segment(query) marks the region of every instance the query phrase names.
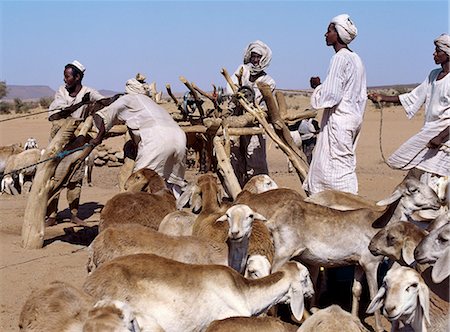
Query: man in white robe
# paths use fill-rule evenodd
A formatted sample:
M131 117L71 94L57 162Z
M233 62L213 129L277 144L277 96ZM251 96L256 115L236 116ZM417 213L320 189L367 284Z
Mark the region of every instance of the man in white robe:
M357 29L346 13L333 18L325 35L327 46L333 46L336 53L331 60L327 76L324 82L320 85L320 77L311 77L311 86L315 89L311 98L311 106L316 109L324 108L320 129L308 174L303 184L303 188L309 195L330 189L357 194L358 190L358 184L355 170L356 166L355 150L363 119L367 98L365 68L359 56L348 48L348 44L357 36Z
M272 51L266 44L261 41L257 40L248 45L244 53L244 57L243 64L239 66L232 77L233 82L237 85L245 86L251 88L254 94L254 103L257 105L264 105L263 97L257 86L258 82L264 83L268 84L273 92L275 88L275 80L265 72L270 64L272 56ZM248 180L255 175L262 174L268 174L268 169L266 151L266 141L263 133L258 135L244 136L232 139L231 156L231 164L242 188ZM238 106L233 111L236 116L242 115ZM228 93L232 93L231 87L227 85ZM240 73L242 69L242 75L239 81L238 77Z
M168 187L178 196L181 192L181 188L185 186L184 176L185 172L186 150L186 136L184 132L165 109L154 102L148 95L148 87L135 79L129 79L126 84L126 93L110 105L97 112L94 117L95 124L99 130L98 136L91 141L95 145L99 144L107 131L118 121L124 121L129 130L134 141L138 148L133 172L146 168L152 169L164 179Z
M407 117L411 118L425 105L425 114L424 125L417 134L412 137L390 156L387 162L392 168L408 170L414 170L413 174L436 190L436 185L440 177L450 176L450 144L449 137L450 115L450 77L449 73L450 69L449 61L450 55L450 35L444 33L434 41L435 47L434 57L435 63L442 67L432 70L423 82L410 92L397 96L388 96L376 93L370 94L369 98L374 101L381 101L399 103L404 107Z
M83 119L86 106L89 102L99 100L105 98L97 90L82 85L82 80L84 76L85 68L79 61L76 60L71 63L66 65L64 71L64 79L65 85L60 86L56 93L53 101L49 106L49 119L52 123L50 138L52 140L67 118ZM71 215L71 222L80 225L86 225L86 223L78 217L78 211L83 177L84 162L68 181L67 188L67 199ZM49 203L47 211L48 217L46 221L46 226L52 226L57 224L56 220L58 208L59 194Z

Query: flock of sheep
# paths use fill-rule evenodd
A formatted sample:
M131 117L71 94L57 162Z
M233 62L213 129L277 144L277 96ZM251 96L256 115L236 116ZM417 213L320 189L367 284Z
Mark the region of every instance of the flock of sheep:
M131 175L125 185L125 191L114 196L105 204L100 216L99 233L88 248L87 277L81 290L63 282L54 282L32 293L22 308L19 323L21 331L135 331L368 331L358 317L363 277L367 279L371 301L365 312L375 314L375 331L383 331L381 313L392 323L392 331L449 331L450 228L448 206L448 183L442 185L446 190L436 191L413 178L405 178L388 197L378 203L349 193L326 191L306 198L293 189L281 188L267 175L254 176L233 202L223 200L221 184L214 173L204 174L188 186L181 197L176 199L166 187L163 179L152 170L141 170ZM352 289L352 307L351 314L336 305L317 310L317 281L319 269L356 265ZM293 318L287 323L278 316L277 306L288 302ZM377 280L379 264L388 259L391 265L379 287Z
M319 331L324 325L341 332L344 321L350 331L366 330L357 317L363 271L367 278L372 300L367 311L375 313L377 329L382 330L378 309L398 327L410 326L416 331L426 331L429 325L433 331L445 331L448 320L448 299L445 295L445 283L448 278L448 242L437 248L432 238L449 236L448 213L441 200L432 189L413 179L405 179L390 197L377 204L353 195L329 191L306 199L292 189L280 188L267 176L256 176L246 186L233 203L223 202L217 178L212 174L201 175L177 201L165 187L164 182L157 174L148 169L132 174L125 186L127 191L115 196L105 204L99 225L99 234L89 247L88 276L81 291L71 289L70 285L59 283L39 291L28 300L21 314L20 325L25 330L51 330L48 324L61 330L69 330L67 325L78 324L80 329L98 325L93 331L101 331L101 324L116 324L116 331L221 331L240 330L277 331ZM280 303L289 303L293 315L298 322L303 320L306 299L312 298L319 267L347 266L357 264L353 286L352 316L336 306L316 311L299 326L286 323L266 312ZM428 232L405 220L418 212L436 217ZM386 275L379 289L375 275L384 256L397 262ZM53 301L66 308L75 305L64 318L63 312L45 312L42 300L50 306ZM415 250L417 262L431 265L431 278L425 278L426 269L412 268ZM68 301L58 294L65 291L78 292L79 301ZM106 312L99 317L92 314L99 311ZM181 209L188 204L193 212ZM108 331L115 330L109 325ZM396 250L401 254L390 253Z

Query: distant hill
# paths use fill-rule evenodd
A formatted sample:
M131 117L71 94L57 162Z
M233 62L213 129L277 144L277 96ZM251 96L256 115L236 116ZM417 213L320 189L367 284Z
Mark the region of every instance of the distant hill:
M7 86L7 95L2 99L6 101L10 100L14 100L16 98L23 100L38 100L41 98L47 97L54 98L55 91L48 86L42 86L38 85L32 86L8 85Z

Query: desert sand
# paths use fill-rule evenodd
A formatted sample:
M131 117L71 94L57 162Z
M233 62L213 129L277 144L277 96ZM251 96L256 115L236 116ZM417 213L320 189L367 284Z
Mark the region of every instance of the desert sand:
M81 287L87 275L85 265L87 261L86 247L95 236L101 208L110 198L119 192L117 181L118 168L96 167L93 173L93 187L84 184L81 197L80 216L88 221L89 227L76 227L68 222L69 214L64 190L59 203L60 215L64 220L54 227L46 228L44 249L26 250L21 247L21 230L24 213L28 197L27 193L18 196L0 195L0 251L0 280L1 284L0 301L0 331L18 331L18 320L21 308L31 291L42 287L54 280L65 281L77 287ZM360 187L359 194L374 200L382 199L389 195L402 180L406 173L402 171L390 169L383 161L380 154L379 139L380 111L375 109L372 103L368 102L364 121L357 149L357 173ZM397 105L383 109L383 133L382 141L384 153L387 157L407 139L419 130L423 123L423 110L413 120L407 120L402 108ZM44 148L48 142L50 127L46 113L0 123L0 146L23 142L31 136L37 139L40 148ZM295 189L300 188L300 181L295 173L288 173L286 157L268 138L268 160L270 174L279 185ZM297 104L302 110L309 104L306 97L295 96L287 99L290 109ZM105 142L108 145L122 146L124 137L114 137ZM186 178L193 181L198 175L195 170L189 170ZM0 120L5 119L14 115L2 115ZM369 317L366 320L370 326L374 321Z

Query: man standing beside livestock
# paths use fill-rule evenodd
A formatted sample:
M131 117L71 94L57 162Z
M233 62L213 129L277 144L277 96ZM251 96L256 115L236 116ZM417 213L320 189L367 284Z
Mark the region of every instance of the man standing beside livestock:
M248 45L245 51L244 56L243 64L239 66L232 77L234 83L243 87L247 87L253 90L255 104L259 105L263 103L263 97L257 86L258 82L269 84L272 92L275 90L275 80L264 71L270 66L272 55L272 51L266 44L261 41L257 40ZM237 139L233 140L231 151L231 163L237 178L242 188L252 176L260 174L268 174L268 169L266 153L266 141L263 134L247 136L241 136ZM242 115L239 107L235 107L233 111L236 116ZM232 93L232 88L228 86L228 93ZM240 75L242 69L242 76L238 79Z
M186 157L186 136L184 132L165 109L154 102L148 95L148 85L133 78L128 80L125 87L126 93L110 105L97 112L94 116L94 122L99 131L97 136L89 142L95 145L100 143L108 130L118 121L124 121L138 149L133 172L146 168L152 169L163 178L176 197L181 194L181 188L185 186L184 180Z
M311 99L311 104L314 109L324 108L320 129L309 171L305 180L303 187L309 195L330 189L357 194L358 190L358 183L355 170L356 166L355 150L363 119L367 98L365 68L360 58L356 53L349 49L348 44L357 36L357 28L346 13L332 18L325 35L326 44L333 47L336 53L331 60L327 76L322 85L319 77L311 77L311 86L314 90Z
M64 79L65 85L60 86L55 95L54 101L49 105L49 120L52 124L50 139L53 139L67 118L84 119L86 115L82 113L89 102L99 100L105 97L94 89L82 85L82 80L84 76L85 68L79 61L76 60L71 63L67 64L64 69ZM67 199L71 213L71 217L70 221L78 225L86 226L86 222L77 217L83 177L83 164L73 175L67 185ZM48 217L46 221L46 226L52 226L57 224L57 216L59 196L58 194L50 203L47 210Z

